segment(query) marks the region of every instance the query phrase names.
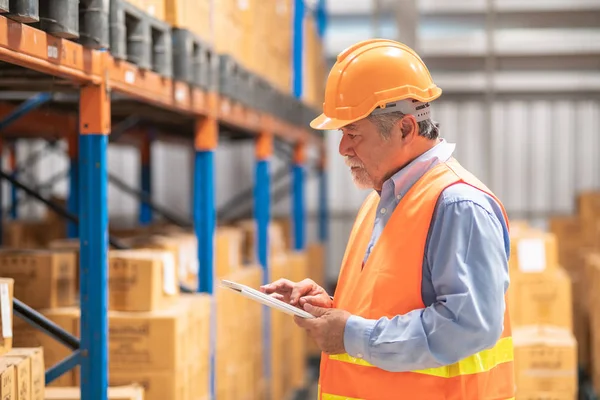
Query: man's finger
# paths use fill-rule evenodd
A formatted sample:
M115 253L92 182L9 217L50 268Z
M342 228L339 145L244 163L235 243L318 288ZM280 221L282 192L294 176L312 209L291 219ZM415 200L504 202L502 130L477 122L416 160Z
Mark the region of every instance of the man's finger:
M298 304L299 299L303 297L312 291L313 287L312 284L303 281L295 285L294 286L291 293L290 298L290 303L294 305Z
M291 281L283 278L275 281L269 284L264 285L259 288L263 293L270 294L276 292L282 294L285 292L291 292L295 284Z
M293 318L294 318L294 322L299 326L303 328L308 330L312 328L314 324L314 321L311 321L311 319L309 319L301 317L295 315Z
M316 317L320 317L326 313L328 309L312 305L310 303L306 303L304 306L304 310Z
M302 297L299 299L299 303L302 308L304 308L304 305L308 303L314 306L326 308L328 308L330 304L329 299L325 299L322 295L319 295L315 296L306 296Z
M285 303L285 297L283 295L276 293L271 293L269 296L281 301L284 301Z

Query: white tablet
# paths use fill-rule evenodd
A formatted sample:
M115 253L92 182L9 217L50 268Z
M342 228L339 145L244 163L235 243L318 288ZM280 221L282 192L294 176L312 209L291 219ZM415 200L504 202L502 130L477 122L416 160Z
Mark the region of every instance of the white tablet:
M274 298L266 294L245 285L226 280L221 280L222 286L246 297L270 307L277 309L289 315L295 315L304 318L314 318L313 315L303 310L282 301Z

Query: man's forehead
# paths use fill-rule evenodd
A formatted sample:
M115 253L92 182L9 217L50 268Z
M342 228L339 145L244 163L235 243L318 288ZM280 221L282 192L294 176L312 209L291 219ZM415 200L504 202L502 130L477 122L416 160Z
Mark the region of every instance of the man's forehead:
M355 123L351 123L347 125L346 125L341 128L343 130L355 130L357 128L357 124Z

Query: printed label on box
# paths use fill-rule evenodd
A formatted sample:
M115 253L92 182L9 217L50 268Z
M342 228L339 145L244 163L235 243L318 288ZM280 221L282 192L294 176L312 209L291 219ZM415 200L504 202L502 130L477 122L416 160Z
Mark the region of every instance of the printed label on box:
M0 316L2 324L2 336L5 338L12 338L13 334L12 331L12 327L11 310L12 306L9 295L9 291L8 284L2 283L0 286Z
M523 272L540 272L546 269L546 256L545 241L542 239L521 239L518 243L518 263L519 269Z
M175 295L177 292L176 274L175 263L174 258L172 254L162 254L163 270L163 290L165 294L170 295Z

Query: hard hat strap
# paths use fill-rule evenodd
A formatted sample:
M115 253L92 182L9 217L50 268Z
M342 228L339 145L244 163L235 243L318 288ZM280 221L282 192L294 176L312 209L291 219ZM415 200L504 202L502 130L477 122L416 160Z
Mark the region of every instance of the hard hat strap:
M430 118L430 106L429 102L422 102L412 99L407 99L394 102L388 103L383 106L378 106L370 115L378 115L396 112L400 112L406 114L413 115L418 123Z

